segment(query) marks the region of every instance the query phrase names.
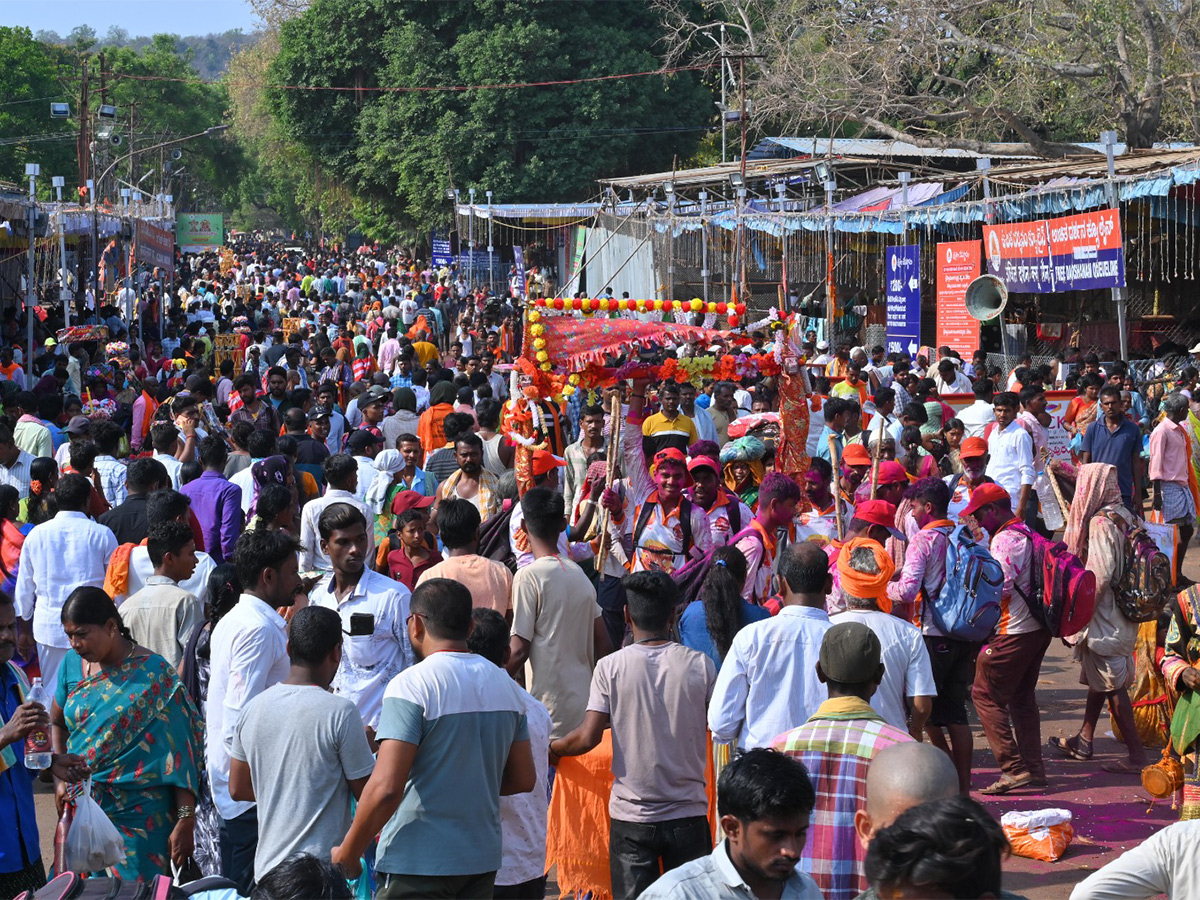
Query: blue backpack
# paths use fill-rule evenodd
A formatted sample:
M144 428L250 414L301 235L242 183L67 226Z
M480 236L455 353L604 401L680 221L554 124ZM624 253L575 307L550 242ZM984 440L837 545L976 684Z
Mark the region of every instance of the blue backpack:
M965 525L960 525L950 533L946 551L946 577L936 601L923 604L931 613L934 625L948 637L962 641L983 642L992 634L1002 614L1001 601L1004 577L1000 565L984 546L973 540Z

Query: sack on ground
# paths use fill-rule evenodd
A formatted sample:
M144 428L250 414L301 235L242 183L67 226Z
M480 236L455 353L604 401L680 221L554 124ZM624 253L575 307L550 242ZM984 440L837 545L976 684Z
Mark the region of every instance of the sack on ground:
M97 872L123 862L127 856L122 836L91 795L91 778L85 781L80 795L74 800L75 808L73 819L64 844L64 864L69 871L79 873Z
M1062 857L1074 836L1070 810L1052 808L1026 812L1015 811L1004 813L1001 818L1001 825L1015 855L1053 863Z

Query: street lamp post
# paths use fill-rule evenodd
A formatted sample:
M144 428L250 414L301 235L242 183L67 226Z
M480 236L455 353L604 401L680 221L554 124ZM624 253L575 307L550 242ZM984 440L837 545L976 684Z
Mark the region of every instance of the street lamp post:
M707 307L709 299L709 293L710 271L708 267L708 226L707 219L709 194L705 191L701 191L698 196L701 204L701 226L702 246L701 273L703 288L703 298Z
M1106 195L1110 207L1117 211L1118 219L1120 214L1117 189L1115 182L1115 146L1118 136L1115 131L1103 131L1100 136L1105 148L1107 167ZM1122 361L1128 361L1128 343L1126 293L1126 287L1112 287L1111 292L1116 306L1119 334L1119 350Z
M70 328L71 310L71 295L67 287L67 269L65 249L65 224L63 220L64 212L62 201L62 189L65 184L65 179L61 176L54 176L51 181L56 193L56 199L58 210L58 234L60 254L60 301L63 305L65 326Z
M488 220L488 278L489 294L494 294L494 270L493 251L494 251L493 240L492 201L493 192L490 190L485 191L487 200Z
M469 200L470 204L468 226L468 282L469 288L472 292L475 288L474 279L474 255L473 232L473 225L475 205L475 188L469 188Z
M98 242L98 224L96 212L99 191L102 187L104 179L122 162L131 157L133 153L131 152L114 160L94 182L88 181L93 207L93 254L96 304L98 309L101 286L99 282L99 259L95 256L96 246ZM140 152L144 153L186 142L197 138L213 136L227 130L231 125L223 124L211 127L201 132L190 135L172 139L144 148Z
M33 368L34 346L34 310L37 303L35 281L35 239L37 210L36 203L36 179L40 172L40 165L33 163L27 163L25 169L29 182L27 283L26 292L27 348L23 361L26 378L26 389L32 390L34 383Z

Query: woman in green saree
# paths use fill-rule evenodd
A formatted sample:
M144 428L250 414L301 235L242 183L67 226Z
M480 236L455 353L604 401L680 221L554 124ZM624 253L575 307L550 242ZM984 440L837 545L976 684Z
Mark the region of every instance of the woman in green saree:
M199 715L169 662L134 643L111 598L99 587L79 587L66 599L61 620L72 648L62 664L51 714L54 751L79 754L92 770L93 796L124 838L127 856L114 870L126 882L170 873L170 861L182 866L192 853L196 793L199 781L197 756L204 746ZM55 788L60 810L72 786L61 782Z

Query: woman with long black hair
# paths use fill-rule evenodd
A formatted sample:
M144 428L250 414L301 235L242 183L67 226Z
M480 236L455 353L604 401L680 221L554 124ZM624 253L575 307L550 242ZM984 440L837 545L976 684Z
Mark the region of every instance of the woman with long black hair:
M748 623L768 618L769 611L744 600L742 594L747 574L747 562L742 552L732 544L713 550L710 568L701 586L698 598L685 608L679 623L681 643L690 648L709 655L718 671L737 632Z

